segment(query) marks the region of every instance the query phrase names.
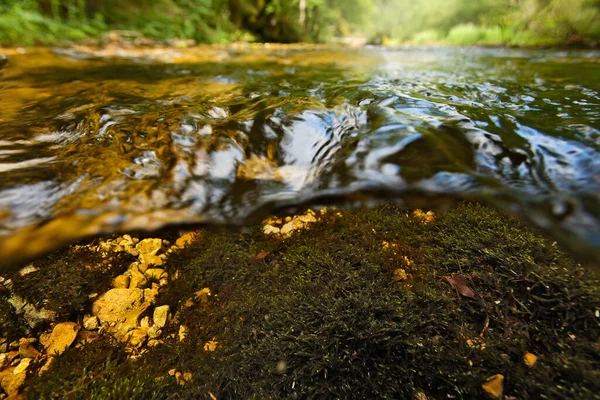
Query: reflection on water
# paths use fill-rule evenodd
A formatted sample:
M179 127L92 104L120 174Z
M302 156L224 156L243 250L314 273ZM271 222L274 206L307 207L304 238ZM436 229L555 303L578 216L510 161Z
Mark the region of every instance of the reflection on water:
M354 201L359 193L361 199L400 198L414 193L425 199L441 195L456 195L490 201L511 211L520 212L578 249L597 257L600 240L600 74L599 53L473 49L354 49L274 46L249 49L209 47L178 50L143 49L112 52L86 49L32 50L24 54L10 54L0 69L0 258L13 262L43 253L67 241L102 232L154 229L169 223L241 223L274 208L324 201Z

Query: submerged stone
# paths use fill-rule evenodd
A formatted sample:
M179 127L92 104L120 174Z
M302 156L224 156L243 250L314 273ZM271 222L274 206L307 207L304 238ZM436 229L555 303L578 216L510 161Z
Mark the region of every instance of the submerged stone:
M53 330L46 348L46 352L51 355L56 355L60 354L70 347L76 338L80 328L78 324L73 322L64 322L56 325Z

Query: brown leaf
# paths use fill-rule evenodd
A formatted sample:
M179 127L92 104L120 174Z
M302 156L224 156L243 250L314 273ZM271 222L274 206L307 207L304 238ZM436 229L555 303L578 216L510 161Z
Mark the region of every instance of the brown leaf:
M467 280L465 276L459 275L454 275L452 276L443 276L448 282L460 295L471 298L475 299L476 295L474 291L469 287L467 285Z
M270 253L263 251L259 253L255 256L255 260L261 260L265 258L265 257Z

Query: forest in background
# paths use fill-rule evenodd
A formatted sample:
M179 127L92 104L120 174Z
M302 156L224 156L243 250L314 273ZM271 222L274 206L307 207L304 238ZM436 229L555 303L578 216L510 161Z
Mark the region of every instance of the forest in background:
M95 37L112 30L134 31L156 40L191 39L200 43L227 43L237 41L260 42L328 42L347 37L359 37L376 44L418 44L545 46L568 45L598 46L600 42L600 0L291 0L0 0L0 45L49 45Z

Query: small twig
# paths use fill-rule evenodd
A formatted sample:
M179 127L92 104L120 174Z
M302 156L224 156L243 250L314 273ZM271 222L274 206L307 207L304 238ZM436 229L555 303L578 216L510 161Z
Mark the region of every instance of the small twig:
M462 276L463 274L463 273L460 261L456 255L455 254L455 258L457 259L458 267L459 265L459 270Z

